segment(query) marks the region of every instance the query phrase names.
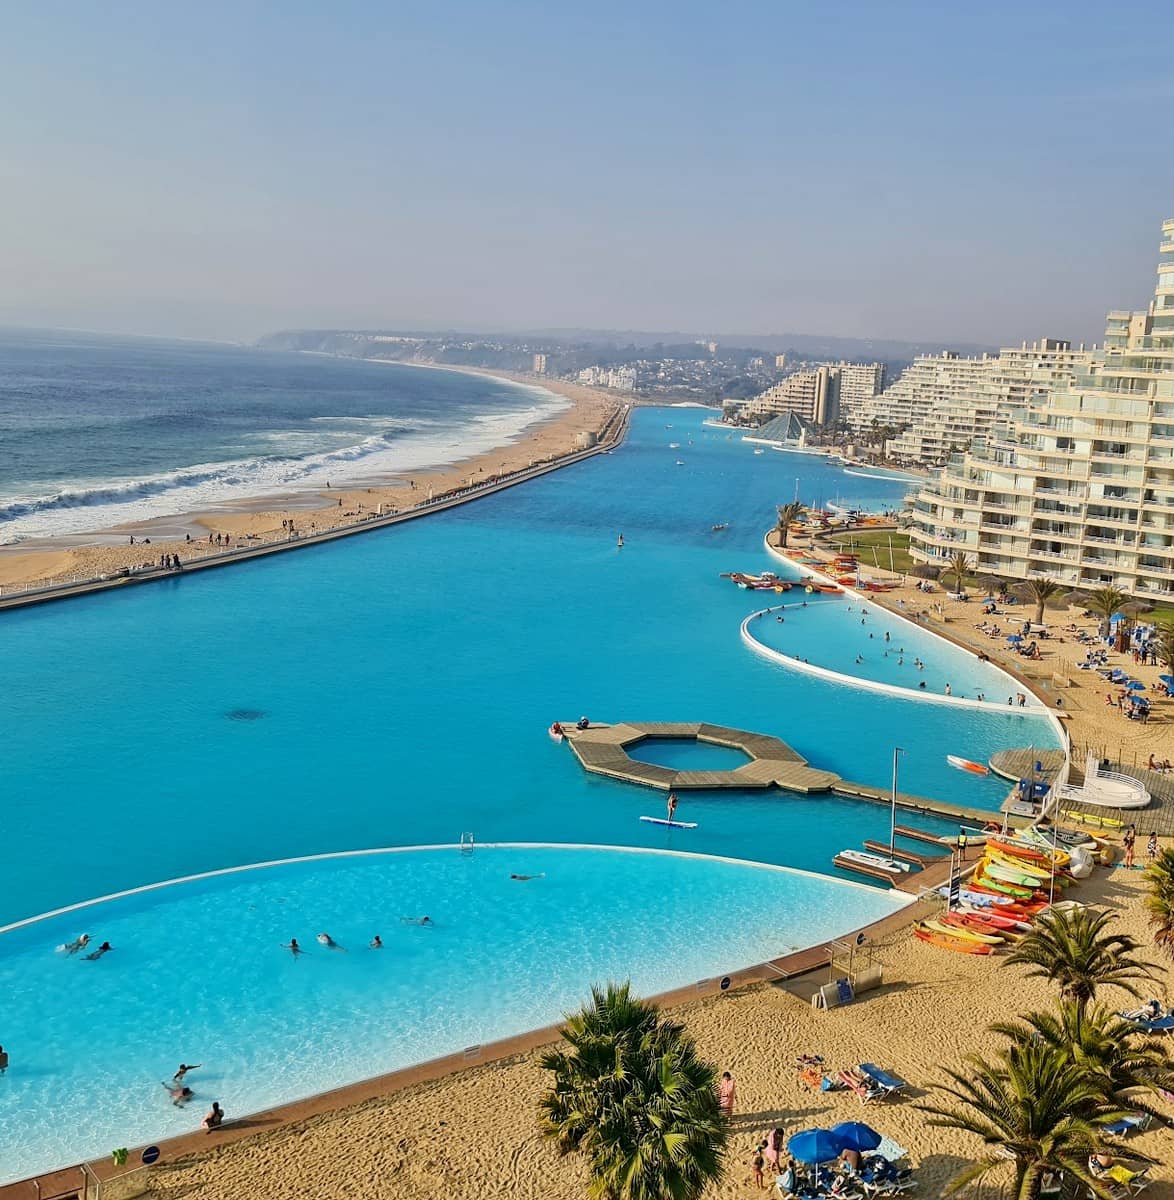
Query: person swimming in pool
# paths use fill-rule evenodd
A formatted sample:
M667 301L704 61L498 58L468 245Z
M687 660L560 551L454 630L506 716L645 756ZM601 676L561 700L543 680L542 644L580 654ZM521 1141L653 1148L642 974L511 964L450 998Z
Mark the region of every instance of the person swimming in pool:
M527 881L545 878L545 873L533 874L511 874L510 879L517 881Z
M373 938L369 944L369 948L376 950L384 948L381 936L377 934Z
M88 933L84 933L78 938L58 948L71 956L83 949L89 944L90 936Z
M300 946L296 938L292 938L289 944L283 944L282 948L289 949L294 959L306 953Z
M322 932L317 935L317 940L320 945L331 950L345 952L345 948L336 942L328 933Z
M191 1088L180 1084L162 1082L162 1086L167 1090L172 1103L177 1107L181 1107L192 1099L194 1094Z
M173 1082L178 1083L182 1083L187 1073L192 1070L201 1069L202 1064L187 1064L181 1063L178 1069L173 1076Z
M427 927L435 924L430 917L426 915L419 917L400 917L401 923Z
M104 941L98 949L84 956L85 960L96 961L114 949L108 941Z

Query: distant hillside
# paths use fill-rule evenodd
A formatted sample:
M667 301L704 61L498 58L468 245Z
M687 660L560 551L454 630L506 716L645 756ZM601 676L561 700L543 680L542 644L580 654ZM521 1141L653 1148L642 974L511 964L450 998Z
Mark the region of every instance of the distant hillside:
M598 350L604 358L614 357L607 351L622 351L625 358L641 351L653 352L650 357L661 357L670 349L675 357L706 342L715 341L721 354L738 350L773 355L780 353L811 360L844 359L859 361L907 361L918 355L949 349L970 356L998 348L970 343L914 342L789 333L769 335L720 334L706 335L672 332L560 329L537 329L507 332L356 330L289 330L266 335L256 344L267 349L311 351L352 356L375 356L392 359L461 362L526 369L532 352L585 351Z

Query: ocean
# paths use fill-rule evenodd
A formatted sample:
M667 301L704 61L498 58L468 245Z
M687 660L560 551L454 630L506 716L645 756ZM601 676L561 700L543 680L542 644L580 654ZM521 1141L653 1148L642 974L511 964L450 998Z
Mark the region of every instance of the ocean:
M205 509L218 503L373 479L447 463L513 440L528 424L566 408L568 402L545 389L452 371L267 351L228 345L12 329L0 331L0 544L65 534L81 534L131 522Z

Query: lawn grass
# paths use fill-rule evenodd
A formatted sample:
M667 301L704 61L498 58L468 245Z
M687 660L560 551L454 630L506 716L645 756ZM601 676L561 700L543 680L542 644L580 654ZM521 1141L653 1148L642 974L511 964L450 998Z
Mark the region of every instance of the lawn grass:
M862 568L876 567L907 574L915 563L909 553L909 535L906 531L846 531L821 539L819 544L835 551L859 554ZM890 543L893 552L890 557Z

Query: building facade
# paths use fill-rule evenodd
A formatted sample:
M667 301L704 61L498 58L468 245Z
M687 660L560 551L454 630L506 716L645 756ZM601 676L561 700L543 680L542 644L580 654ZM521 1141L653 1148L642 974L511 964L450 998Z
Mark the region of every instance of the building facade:
M978 572L1014 579L1049 577L1074 588L1093 589L1111 584L1142 599L1174 599L1174 219L1164 223L1155 297L1145 312L1109 312L1104 349L1063 387L1029 401L1023 414L952 460L915 498L910 550L914 557L931 563L961 550L974 558Z
M880 363L865 364L839 363L822 365L792 374L740 406L737 415L740 421L757 424L788 413L794 413L808 423L819 426L829 426L843 418L847 410L854 411L865 403L883 386L884 366Z
M952 454L967 451L975 438L984 438L1026 411L1029 402L1063 386L1092 362L1092 352L1082 346L1074 350L1068 341L1046 338L1017 348L1003 348L998 356L974 360L953 360L959 363L978 363L977 368L944 373L951 386L930 388L926 392L933 404L927 413L887 443L887 457L906 465L943 466Z
M532 360L532 372L537 375L543 375L547 373L547 356L542 353L534 353Z

